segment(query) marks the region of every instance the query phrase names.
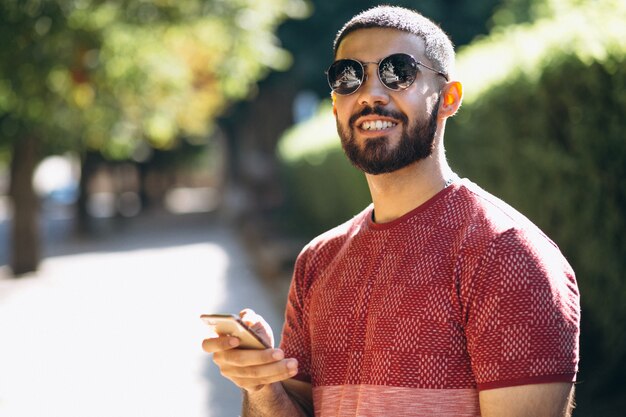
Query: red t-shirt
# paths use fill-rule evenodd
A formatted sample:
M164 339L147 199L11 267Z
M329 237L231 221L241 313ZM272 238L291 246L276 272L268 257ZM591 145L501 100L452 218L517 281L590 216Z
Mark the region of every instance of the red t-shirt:
M518 212L467 180L459 180L416 209L390 223L377 224L372 221L372 206L348 222L318 237L305 247L297 260L288 300L281 345L287 356L298 358L300 373L295 378L312 383L316 416L480 416L477 392L484 389L536 383L574 381L578 366L579 296L573 271L554 243Z

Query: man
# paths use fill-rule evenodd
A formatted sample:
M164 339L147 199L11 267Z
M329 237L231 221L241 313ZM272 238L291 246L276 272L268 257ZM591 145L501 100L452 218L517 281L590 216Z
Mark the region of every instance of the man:
M244 390L244 416L405 416L562 417L570 413L578 361L579 299L574 273L555 245L522 215L466 179L458 179L445 160L443 140L446 119L459 110L463 86L452 78L454 53L449 39L436 25L413 11L384 5L356 16L341 29L335 41L335 61L328 71L337 126L343 148L353 164L365 173L374 204L351 220L313 240L298 256L289 295L280 349L253 351L237 349L238 339L226 336L204 340L204 349L211 353L222 374ZM243 317L261 333L268 332L266 323L252 311L243 311Z

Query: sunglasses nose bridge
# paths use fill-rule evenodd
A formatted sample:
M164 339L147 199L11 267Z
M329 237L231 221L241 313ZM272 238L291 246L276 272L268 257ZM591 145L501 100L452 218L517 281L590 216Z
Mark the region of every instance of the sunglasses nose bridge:
M362 62L363 70L363 81L356 93L361 96L360 101L363 104L368 103L372 105L376 103L384 103L388 101L390 91L383 83L380 78L378 62Z
M361 62L363 69L364 78L363 82L365 83L368 79L374 78L378 78L379 64L379 62Z

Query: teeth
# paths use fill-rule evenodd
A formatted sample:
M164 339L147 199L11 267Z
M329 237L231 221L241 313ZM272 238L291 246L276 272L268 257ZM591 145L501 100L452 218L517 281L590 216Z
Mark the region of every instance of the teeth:
M364 130L382 130L390 128L395 126L397 124L387 121L378 120L374 121L367 121L362 124L361 127Z

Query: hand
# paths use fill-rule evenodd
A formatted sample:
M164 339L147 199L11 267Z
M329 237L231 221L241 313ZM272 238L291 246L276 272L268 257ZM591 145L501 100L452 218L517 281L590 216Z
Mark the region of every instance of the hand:
M242 321L252 330L264 341L266 342L268 346L274 347L274 337L272 329L262 316L256 314L253 310L249 309L245 309L240 311L239 315Z
M261 390L265 385L289 379L297 374L298 363L296 359L286 359L282 350L273 348L261 350L236 349L239 345L239 338L228 336L210 337L203 341L203 349L209 353L213 353L213 360L220 370L222 375L239 387L249 392ZM273 337L271 328L262 317L247 308L240 313L240 318L271 346L273 346Z

